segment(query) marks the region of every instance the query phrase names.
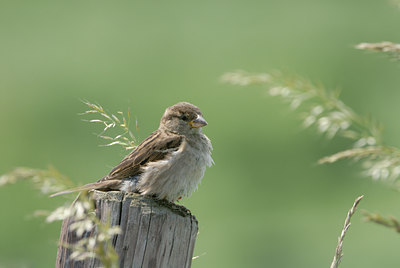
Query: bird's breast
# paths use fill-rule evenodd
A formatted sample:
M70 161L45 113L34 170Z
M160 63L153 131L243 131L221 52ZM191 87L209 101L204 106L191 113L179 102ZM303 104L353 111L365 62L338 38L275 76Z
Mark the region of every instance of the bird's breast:
M212 165L213 161L211 157L211 152L212 148L210 142L206 136L202 135L198 140L184 140L178 150L170 153L168 157L165 159L150 163L145 167L138 186L140 192L144 194L156 195L161 199L166 199L172 202L183 196L189 196L197 187L204 175L206 167Z

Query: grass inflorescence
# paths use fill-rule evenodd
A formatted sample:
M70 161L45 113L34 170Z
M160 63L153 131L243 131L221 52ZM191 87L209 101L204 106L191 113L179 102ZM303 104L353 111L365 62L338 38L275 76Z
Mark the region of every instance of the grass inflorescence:
M113 247L111 241L112 237L120 232L119 226L111 226L109 222L104 223L96 216L94 202L89 196L88 192L81 192L79 196L73 203L58 207L51 212L41 210L35 213L35 215L42 216L46 216L46 222L62 221L68 219L73 222L69 227L69 232L74 232L80 239L75 244L67 244L61 245L72 250L71 258L78 261L90 258L98 258L104 267L109 268L118 267L118 256ZM90 119L83 119L87 122L101 124L103 127L101 131L97 136L109 142L103 146L119 145L127 150L135 148L135 137L130 129L131 115L129 109L127 113L119 112L115 114L110 113L100 105L84 101L83 103L90 109L80 114L86 116L92 115ZM55 168L50 166L46 169L35 169L24 167L19 167L8 173L0 176L0 187L26 180L32 182L35 187L39 189L41 193L46 195L53 194L68 189L77 187L68 177L64 175ZM89 237L84 236L89 232L95 234Z
M250 74L244 71L238 71L224 74L221 80L228 83L245 86L256 84L261 84L267 87L270 96L280 98L294 110L297 110L303 122L303 126L307 128L312 127L319 133L324 135L330 139L339 136L348 139L352 141L352 147L323 158L319 160L319 164L329 163L333 163L343 159L351 159L361 161L364 174L376 180L384 180L395 184L400 175L400 149L384 145L382 138L382 128L380 124L368 116L362 116L354 112L351 108L341 101L339 91L330 91L325 89L322 85L318 85L298 76L290 76L277 71L269 73L259 74Z
M107 141L108 143L102 145L107 146L119 145L128 150L135 148L135 138L131 130L130 131L131 114L130 110L126 113L119 111L115 114L110 113L100 105L91 103L87 101L82 102L90 109L80 114L85 116L92 115L90 119L83 119L88 122L102 125L103 127L102 131L96 136ZM116 134L112 135L111 130L115 130ZM137 128L137 120L136 122L136 130Z
M102 223L97 217L95 213L94 202L89 196L87 192L81 192L78 198L72 204L66 204L56 208L52 211L38 211L33 214L46 217L46 222L49 223L56 221L62 221L68 218L74 223L69 226L69 232L75 232L79 238L86 233L96 230L95 235L89 237L83 237L76 243L62 245L72 250L71 258L78 261L88 258L98 258L105 267L109 268L114 267L118 267L118 257L110 241L115 234L119 233L119 226L112 226L108 223ZM11 172L0 177L0 186L3 186L27 180L33 182L34 186L39 189L41 193L46 195L74 187L72 181L53 167L46 169L35 169L20 167Z
M76 243L70 244L62 244L62 246L71 249L72 251L70 258L77 261L81 261L90 258L98 258L105 268L118 268L118 256L112 245L111 241L114 235L119 234L120 230L119 226L111 226L110 222L103 223L96 215L94 200L91 199L88 192L81 192L78 198L70 205L66 205L58 208L49 214L46 218L46 222L50 222L62 220L68 220L72 222L69 226L69 232L74 232L79 239ZM88 236L89 232L93 235Z

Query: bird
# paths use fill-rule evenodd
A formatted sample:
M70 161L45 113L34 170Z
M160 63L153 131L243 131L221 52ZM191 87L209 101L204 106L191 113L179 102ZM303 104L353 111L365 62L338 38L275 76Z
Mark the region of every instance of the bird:
M206 168L215 164L210 154L213 148L210 140L202 131L202 127L208 125L200 109L196 106L187 102L180 102L167 108L162 116L159 127L145 139L105 176L94 183L90 183L85 185L53 194L54 196L76 192L96 190L107 191L115 190L125 192L133 192L171 202L175 202L183 197L188 197L196 190L204 175Z

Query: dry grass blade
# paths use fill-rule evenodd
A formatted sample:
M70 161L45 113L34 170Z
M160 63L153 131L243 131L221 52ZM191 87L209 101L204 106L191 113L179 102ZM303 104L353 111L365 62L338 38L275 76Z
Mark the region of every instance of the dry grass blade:
M371 213L367 211L362 211L365 217L364 220L367 221L373 222L384 226L395 230L396 232L400 233L400 222L395 218L391 216L388 217L390 218L385 218L379 214L377 213Z
M392 42L384 41L385 42L375 43L361 43L355 46L357 49L366 50L376 51L383 52L400 52L400 44L396 44Z
M375 147L369 147L367 148L356 148L343 151L337 153L323 158L318 161L319 164L332 163L333 163L346 158L352 158L356 157L358 158L370 155L377 152L377 148Z
M330 156L325 157L319 160L318 164L333 163L345 159L362 160L363 167L365 175L370 177L375 180L384 180L396 187L397 185L395 184L396 180L400 175L400 151L398 148L387 146L368 146L360 148L355 148L339 152Z
M269 74L251 74L241 70L237 70L239 71L226 73L220 78L221 82L230 83L234 85L247 86L247 85L268 83L266 82L268 82L270 78Z
M365 50L379 52L385 53L391 57L399 61L400 57L400 44L397 44L392 42L384 41L385 42L375 43L360 43L354 47L358 49Z
M46 169L34 169L25 167L21 167L17 168L10 172L6 174L0 175L0 187L10 184L13 184L19 181L26 180L30 180L34 185L37 188L44 194L54 193L71 187L73 184L68 177L60 173L58 170L51 166Z
M346 158L352 158L357 159L366 157L371 156L383 156L391 154L395 154L397 151L397 149L391 147L383 146L369 146L367 147L359 148L355 148L339 152L330 156L325 157L319 160L318 163L321 164L329 163L333 163Z
M343 246L343 241L347 231L349 228L351 223L350 222L351 218L354 214L358 205L363 197L363 196L364 195L360 196L355 200L353 205L349 211L348 210L347 216L344 223L344 226L338 239L338 242L333 260L331 265L330 268L337 268L339 265L343 256L342 250Z

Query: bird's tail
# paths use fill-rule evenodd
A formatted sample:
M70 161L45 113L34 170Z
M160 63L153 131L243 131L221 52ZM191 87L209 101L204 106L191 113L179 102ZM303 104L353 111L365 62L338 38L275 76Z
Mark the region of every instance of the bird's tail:
M77 192L95 190L117 190L120 188L118 187L121 183L121 180L105 180L100 182L92 183L88 184L74 188L63 191L50 195L50 197L53 197L66 194Z

